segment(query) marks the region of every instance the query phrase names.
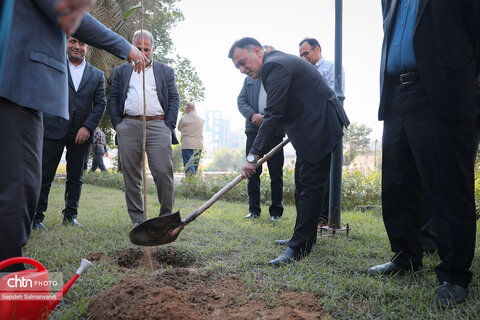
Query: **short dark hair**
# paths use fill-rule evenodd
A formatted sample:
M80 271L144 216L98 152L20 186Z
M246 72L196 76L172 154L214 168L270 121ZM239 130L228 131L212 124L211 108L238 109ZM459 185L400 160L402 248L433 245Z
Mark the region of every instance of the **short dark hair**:
M232 59L233 57L233 53L236 48L247 49L253 49L253 47L257 46L264 50L263 46L260 43L260 42L255 39L251 37L245 37L234 42L231 47L228 54L228 58Z
M321 47L318 41L314 38L310 38L306 37L308 38L303 39L299 44L300 47L304 42L308 42L309 45L313 48L315 48L317 45L319 48L321 53Z

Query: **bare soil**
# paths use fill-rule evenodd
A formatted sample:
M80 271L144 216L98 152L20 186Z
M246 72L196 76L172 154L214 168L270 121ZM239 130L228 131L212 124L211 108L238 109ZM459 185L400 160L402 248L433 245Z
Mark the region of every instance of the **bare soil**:
M326 315L320 306L320 301L310 292L286 292L276 295L268 305L260 293L251 293L241 281L235 276L216 278L210 274L202 274L190 269L183 268L172 269L155 276L145 276L137 275L125 278L119 283L91 300L88 309L89 319L93 320L116 319L123 320L146 319L158 320L163 319L173 320L234 319L264 319L268 320L281 319L325 319Z
M87 258L96 262L103 260L114 264L131 274L131 269L157 270L164 270L165 264L173 268L159 274L145 275L136 274L125 278L119 283L96 296L90 301L88 309L88 319L95 320L115 319L122 320L148 319L181 320L225 319L230 320L251 319L280 320L326 319L326 314L320 306L321 302L310 292L286 292L275 294L268 293L268 297L261 293L261 288L247 288L237 275L219 277L209 273L200 272L195 268L194 259L184 252L179 252L177 248L167 247L150 252L151 259L148 258L148 251L138 248L133 248L107 256L100 252L89 254Z

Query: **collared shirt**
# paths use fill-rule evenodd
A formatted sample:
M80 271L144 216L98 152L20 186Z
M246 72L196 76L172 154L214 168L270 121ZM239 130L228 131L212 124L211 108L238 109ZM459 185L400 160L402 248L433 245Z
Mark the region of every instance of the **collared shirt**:
M74 85L75 91L78 91L78 88L81 82L86 65L86 61L87 60L83 59L82 63L77 66L71 63L69 59L67 59L71 77Z
M416 70L416 62L413 43L415 23L418 4L418 0L401 0L398 4L392 32L392 37L389 45L387 59L386 70L389 75L398 75Z
M323 58L322 58L314 64L317 69L323 76L326 81L328 86L333 90L335 90L335 66L333 62L327 61ZM345 89L345 76L343 68L342 69L342 91L346 90Z
M263 115L264 113L264 109L266 108L267 102L267 94L265 90L262 82L259 83L261 83L259 92L258 103L258 112Z
M192 111L192 112L186 114L179 120L177 128L181 133L181 145L182 149L203 149L203 131L204 121L196 112Z
M135 116L142 115L144 114L143 85L143 75L135 72L132 72L128 88L126 102L125 100L124 114ZM145 69L145 86L146 108L146 116L164 115L164 111L158 99L157 90L153 69L153 60L152 63L149 67Z

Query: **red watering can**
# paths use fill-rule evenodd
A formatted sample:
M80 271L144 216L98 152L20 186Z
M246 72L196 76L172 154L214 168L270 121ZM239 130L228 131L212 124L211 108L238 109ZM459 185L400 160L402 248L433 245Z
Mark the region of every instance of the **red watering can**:
M0 283L0 319L19 320L28 320L47 319L49 315L54 309L82 272L92 264L87 260L82 259L80 267L72 278L53 296L50 293L50 281L48 271L41 263L33 259L25 257L16 257L0 261L0 270L11 265L19 263L27 263L37 269L25 270L8 274L1 278Z

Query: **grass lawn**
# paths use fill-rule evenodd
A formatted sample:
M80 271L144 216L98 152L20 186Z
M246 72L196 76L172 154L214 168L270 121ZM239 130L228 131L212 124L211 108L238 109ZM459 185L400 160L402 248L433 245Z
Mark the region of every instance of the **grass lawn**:
M334 236L320 237L311 255L301 261L279 268L269 267L268 261L278 256L284 248L274 245L274 240L291 237L296 214L293 206L287 206L281 222L271 223L265 205L261 218L252 222L241 219L248 211L248 204L219 201L200 217L185 228L175 242L158 248L172 247L189 263L188 267L220 275L237 274L250 290L261 290L266 300L275 293L285 290L313 292L320 300L323 308L331 319L480 319L480 262L477 248L472 267L474 277L469 289L467 304L448 310L443 310L434 305L434 290L437 284L434 269L439 260L435 254L424 257L424 267L421 271L388 279L368 276L366 270L370 266L388 261L391 255L389 244L380 213L343 212L342 222L349 223L351 229L349 238L343 232ZM81 259L94 252L101 252L110 257L114 257L134 246L129 242L128 233L132 227L127 213L123 192L91 185L84 185L81 200L78 219L85 226L81 228L62 227L62 217L64 184L53 184L50 194L49 206L44 223L49 230L45 232L34 231L25 249L25 256L39 260L51 272L61 272L65 282L73 275ZM91 298L117 283L124 277L143 273L147 271L121 268L110 259L102 259L94 264L74 285L52 315L51 319L78 319L87 318L87 306ZM194 199L176 198L176 206L184 217L204 202ZM148 205L149 217L157 216L158 206L156 198L150 195ZM163 268L173 268L166 264Z

